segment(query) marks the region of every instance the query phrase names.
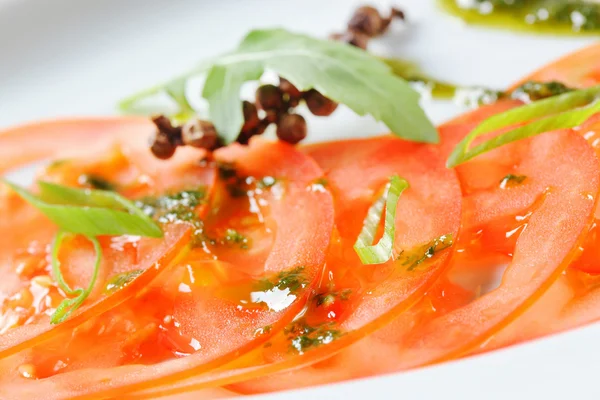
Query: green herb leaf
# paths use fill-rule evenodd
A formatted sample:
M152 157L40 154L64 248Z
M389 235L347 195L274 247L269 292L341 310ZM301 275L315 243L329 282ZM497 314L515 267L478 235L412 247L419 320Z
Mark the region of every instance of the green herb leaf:
M600 85L587 89L574 91L528 104L491 117L487 119L465 137L454 149L447 162L447 167L452 168L481 154L512 142L554 130L573 128L584 122L600 110ZM512 126L534 120L534 121L499 135L470 149L468 148L477 137L493 131Z
M150 237L162 237L162 230L150 217L128 200L114 192L85 189L77 189L45 182L38 182L40 194L36 196L24 188L10 182L3 181L24 199L44 214L64 231L69 233L80 234L90 237L101 235L122 235L126 234Z
M180 108L188 107L187 99L176 94L182 92L180 85L190 77L204 70L207 75L202 95L209 102L211 119L225 143L230 143L236 139L243 124L243 116L240 89L243 83L250 80L258 80L266 68L289 80L300 90L316 89L334 101L344 104L360 115L370 114L377 120L382 121L397 135L407 139L424 142L438 142L437 131L418 104L419 94L411 88L409 84L392 72L391 68L382 61L364 51L343 43L317 39L279 29L251 31L235 51L214 59L191 72L165 84L139 94L121 103L121 108L128 112L134 103L144 97L161 92L169 92L174 100L181 99Z
M176 119L183 120L188 119L195 115L195 111L188 101L185 90L188 79L192 76L202 71L205 68L198 68L189 72L167 82L142 91L124 99L118 103L118 108L123 112L129 114L140 114L145 115L149 113L152 114L159 110L148 110L140 109L139 104L142 100L156 96L163 93L169 96L177 105L179 109L177 114L172 117Z
M238 134L243 122L242 108L239 99L239 88L244 80L258 79L265 69L270 69L288 80L300 90L316 89L328 98L346 105L360 115L370 114L376 119L384 122L393 132L402 137L418 141L433 142L438 141L437 132L418 104L419 96L405 81L394 75L386 64L362 50L343 43L317 39L279 29L253 31L247 35L236 51L214 60L205 85L203 96L209 101L211 117L217 129L227 141L233 141Z
M258 80L263 73L263 69L260 63L254 61L250 62L241 62L230 67L221 65L216 65L211 68L206 79L202 95L209 102L211 120L220 136L222 137L225 143L230 143L236 140L244 121L242 109L242 104L240 100L240 93L243 83L247 81Z
M395 222L399 199L402 192L410 186L407 181L395 175L392 176L384 194L370 207L361 232L354 246L355 250L363 264L379 264L387 262L392 257L393 244L395 236ZM384 207L385 205L385 215L384 232L382 237L377 244L373 245L375 235L380 222Z
M96 256L95 258L92 277L87 288L71 289L64 279L60 267L60 262L58 258L59 249L67 232L60 231L55 238L52 246L51 259L52 270L55 277L60 288L64 291L66 295L72 297L62 301L55 311L51 318L51 323L56 324L60 323L67 319L71 314L79 308L92 291L99 274L100 264L102 257L102 249L98 240L94 237L85 237L93 244Z

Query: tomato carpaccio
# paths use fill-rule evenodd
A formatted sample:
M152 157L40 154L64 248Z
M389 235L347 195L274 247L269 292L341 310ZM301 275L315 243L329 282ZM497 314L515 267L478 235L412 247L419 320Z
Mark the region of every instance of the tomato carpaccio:
M0 134L1 173L35 162L47 162L36 178L68 186L116 191L158 222L166 235L160 240L123 235L98 237L103 254L95 287L81 307L63 323L51 324L50 317L67 295L60 287L50 265L51 244L58 229L35 208L4 186L0 187L0 229L4 235L0 250L0 395L5 399L129 398L216 398L297 388L410 369L504 347L600 320L599 257L600 114L574 129L549 132L492 150L452 170L444 164L455 145L484 119L523 104L506 98L440 125L441 144L414 144L390 136L323 143L300 148L253 138L248 146L230 145L212 153L182 147L168 162L154 159L144 145L154 127L144 119L128 118L52 121L15 128ZM392 257L381 264L363 265L353 247L372 204L382 196L392 174L410 182L398 201ZM560 81L570 87L588 87L600 83L598 44L543 68L522 81ZM86 238L69 234L58 252L63 279L72 287L86 287L91 280L94 249ZM383 236L382 220L374 240Z

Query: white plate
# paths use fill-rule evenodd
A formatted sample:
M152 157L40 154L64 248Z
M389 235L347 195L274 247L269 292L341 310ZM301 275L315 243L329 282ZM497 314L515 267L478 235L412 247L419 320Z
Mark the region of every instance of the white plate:
M357 2L342 0L237 0L203 1L195 0L0 0L0 128L36 119L81 115L111 114L118 99L187 69L201 59L231 49L250 28L280 26L321 36L341 29ZM273 398L326 398L333 399L386 398L428 399L441 398L480 399L533 398L556 399L563 398L600 399L597 371L600 367L600 324L568 333L468 359L406 373L274 395ZM396 28L388 39L374 43L373 50L418 61L431 75L463 84L480 84L501 88L528 72L559 56L590 43L593 39L540 37L466 27L457 21L436 11L432 0L395 2L406 10L410 21L409 29ZM346 110L340 110L330 119L310 119L311 138L316 139L362 135L385 130L369 118L359 118ZM453 104L424 102L427 112L437 123L461 111ZM386 1L371 1L383 7Z

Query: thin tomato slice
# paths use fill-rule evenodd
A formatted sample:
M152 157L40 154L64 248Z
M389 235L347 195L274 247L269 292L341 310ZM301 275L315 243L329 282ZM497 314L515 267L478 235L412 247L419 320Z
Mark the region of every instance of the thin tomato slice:
M329 251L326 273L302 317L290 324L284 332L272 338L268 345L236 363L236 367L261 364L261 367L211 374L178 384L174 387L145 392L145 395L183 391L190 387L221 384L308 365L332 355L385 325L420 299L446 268L452 254L451 249L443 250L457 234L460 220L460 188L454 172L445 168L443 159L435 147L410 143L389 137L372 139L345 141L321 144L308 147L305 151L317 161L325 171L326 180L323 184L334 193L336 212L336 223L339 233ZM397 173L411 184L400 199L396 223L396 259L382 265L362 265L352 247L360 231L368 208L378 196L389 177ZM277 375L263 380L237 384L231 387L235 391L250 393L263 391L265 385L277 386L281 389L297 386L298 382L283 380ZM308 383L328 374L328 367L316 368L308 367L302 373Z
M134 245L139 249L134 249L131 242L130 255L124 255L122 250L116 250L110 247L103 249L106 261L103 265L100 278L97 284L98 289L95 296L91 297L75 314L63 323L55 325L50 324L48 314L43 312L34 316L21 325L8 330L0 337L0 357L4 358L35 345L39 345L44 342L63 333L71 332L76 327L90 318L118 305L147 285L156 277L159 272L166 268L175 257L179 255L189 240L191 229L187 224L171 225L165 230L165 240L143 239ZM72 272L67 274L73 287L85 287L91 276L91 267L85 270L84 265L90 266L94 259L93 252L88 248L77 248L69 255L76 264L70 264L69 260L64 260L64 269ZM106 293L104 289L115 275L127 273L133 271L142 271L135 279L122 289ZM51 294L58 291L51 281L48 288L38 288L38 280L32 279L29 290L39 292L40 302L53 301ZM71 265L76 271L69 268Z
M222 150L216 155L222 165L224 199L215 199L216 214L206 220L206 235L216 234L222 226L233 226L249 239L244 249L220 241L216 236L191 252L171 274L164 276L163 285L154 284L136 300L129 302L112 316L140 319L152 311L157 318L146 326L161 324L161 329L180 332L190 353L186 357L174 353L163 361L154 363L160 356L155 350L165 347L161 341L165 336L137 343L136 352L141 358L128 358L125 354L113 368L95 369L93 359L79 369L24 384L12 379L2 388L29 398L47 398L49 392L54 398L77 397L120 396L132 390L143 389L189 377L231 361L263 343L273 334L285 327L304 306L311 288L320 276L333 225L333 201L328 191L313 189L313 183L322 177L322 171L312 159L286 144L253 140L249 148L235 147ZM122 351L128 338L125 334L125 342L117 340L117 344L97 343L88 349L94 353L114 353L114 347ZM217 253L224 261L212 262L214 268L209 271L205 267ZM244 251L246 255L243 263L232 264ZM84 388L77 382L87 382ZM103 322L107 314L98 318Z
M534 72L515 84L513 88L518 86L528 81L548 82L553 81L561 82L569 87L582 88L588 87L596 85L600 82L600 44L596 43L580 50L574 53L569 54L562 58L545 66Z
M394 370L397 360L402 357L402 351L387 345L391 337L400 342L399 333L409 334L411 326L424 323L434 318L440 312L450 312L468 303L473 300L474 294L469 292L445 279L440 279L419 302L386 325L357 342L334 355L321 361L316 362L310 366L298 369L291 368L275 375L269 375L239 384L231 385L231 388L243 394L271 392L294 388L298 388L337 382L388 372ZM258 376L259 369L248 369L245 374ZM226 382L224 375L222 382Z
M384 329L388 336L371 335L338 356L356 367L345 373L333 373L331 379L351 378L396 371L448 360L466 354L489 339L534 304L577 256L581 244L589 227L599 185L598 164L592 150L582 138L571 132L554 132L512 145L511 163L499 169L496 164L504 165L506 153L503 149L490 153L483 160L476 160L479 168L491 167L490 177L477 180L476 186L463 181L463 191L470 193L465 200L465 206L473 207L474 202L467 203L468 198L474 196L499 196L512 205L496 215L478 219L485 222L479 227L483 230L497 222L497 217L519 209L519 216L529 208L530 214L527 218L527 227L518 233L511 263L506 270L499 287L483 296L455 310L436 310L432 316L421 320L418 313L400 316L401 322L394 330ZM242 392L279 389L287 387L285 381L265 378L255 386L235 385ZM520 188L499 186L504 175L525 170L529 173L527 185ZM328 366L326 362L314 367L317 372ZM337 356L328 362L340 366ZM484 207L480 207L478 212L490 212ZM468 164L461 172L468 171ZM323 383L318 377L315 382ZM523 197L530 199L524 202Z
M541 82L558 81L571 87L584 88L600 84L600 44L595 44L568 55L534 72L513 86L513 88L526 81L537 81ZM585 243L583 256L571 267L590 273L600 273L600 265L597 261L600 254L599 238L598 233L600 222L600 206L596 210L596 221ZM594 116L577 130L595 149L600 156L600 116Z
M119 118L89 118L62 120L53 120L24 125L5 130L0 133L0 173L37 161L64 158L79 157L83 154L106 148L117 143L135 147L145 144L148 137L154 132L155 128L151 122L145 118L121 117Z
M513 322L495 336L476 352L484 352L503 347L550 335L592 323L600 320L600 291L598 287L600 281L598 276L584 273L575 269L570 269L547 291L542 298L517 320Z
M384 360L390 355L400 357L389 362L385 368L375 368L375 372L390 372L448 360L465 354L487 340L524 312L542 296L547 289L576 257L590 223L598 186L598 165L591 148L578 136L569 132L546 133L529 141L528 152L522 153L522 158L516 166L518 171L523 162L537 160L539 173L528 176L540 199L532 207L526 228L521 232L516 243L512 260L505 272L499 287L465 306L448 313L440 313L439 317L413 328L408 336L402 331L388 338L388 345L372 346L377 352L372 351L369 357ZM498 187L498 180L491 176L489 192L507 190ZM536 184L535 180L543 180L543 184ZM544 173L551 168L554 174ZM487 162L494 162L490 155ZM515 196L521 196L521 192L515 192ZM367 375L373 372L365 369Z
M185 225L169 227L165 241L135 240L126 237L103 240L105 256L97 291L79 313L66 323L56 326L50 325L48 315L63 297L49 275L48 254L50 241L56 230L40 213L13 193L2 187L3 216L0 229L8 238L0 248L1 269L4 282L1 295L3 301L0 319L3 333L0 337L0 357L6 357L32 345L40 343L64 332L91 317L118 304L135 293L135 286L142 287L153 279L181 251L189 237L192 227ZM89 154L86 159L77 161L65 159L52 163L42 172L40 179L71 185L81 184L80 178L89 174L101 176L117 186L125 195L142 195L173 186L173 177L185 173L185 185L212 187L215 176L215 169L195 163L199 156L190 152L181 152L175 157L159 166L140 142L150 133L149 124L139 119L116 119L99 120L64 120L25 126L0 133L0 148L13 150L24 141L35 143L34 150L26 156L6 159L2 168L14 168L28 162L51 156L79 157ZM89 280L94 256L87 242L80 241L73 245L63 261L63 272L70 285L77 287L85 286ZM145 271L128 291L107 296L100 293L112 275L134 270ZM93 151L88 148L92 139L97 139ZM113 147L117 138L126 145ZM71 144L65 148L63 141Z

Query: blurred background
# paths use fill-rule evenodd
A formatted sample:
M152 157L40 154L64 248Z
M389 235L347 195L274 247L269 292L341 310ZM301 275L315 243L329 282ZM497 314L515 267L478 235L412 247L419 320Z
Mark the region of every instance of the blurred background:
M0 0L0 128L34 119L65 116L115 114L115 103L125 96L162 81L190 68L203 59L232 49L250 28L279 26L321 37L342 30L356 6L366 2L347 0L219 0ZM561 55L593 41L594 37L566 36L543 36L467 26L463 22L440 11L433 0L369 1L384 10L393 4L406 11L407 23L395 23L389 35L370 44L371 51L417 62L429 75L456 83L502 88L523 74ZM331 118L311 122L311 132L329 133L341 129L348 134L382 130L381 126L366 118L359 118L341 109ZM450 102L428 102L425 106L431 117L438 123L462 109Z

